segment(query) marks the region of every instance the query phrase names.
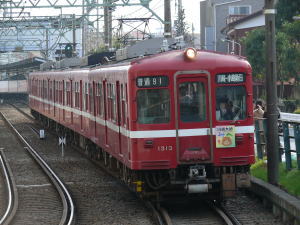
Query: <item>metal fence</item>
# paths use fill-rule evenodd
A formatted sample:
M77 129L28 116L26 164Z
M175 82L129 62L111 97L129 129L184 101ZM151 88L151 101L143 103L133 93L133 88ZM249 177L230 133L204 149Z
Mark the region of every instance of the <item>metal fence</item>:
M285 161L287 171L292 169L292 160L294 157L297 162L297 167L300 171L300 114L280 113L280 119L278 120L279 132L279 137L278 135L280 146L278 146L278 152L280 161ZM267 130L266 121L268 120L264 119L255 119L255 131L256 143L257 157L261 160L265 154L266 156L266 140Z

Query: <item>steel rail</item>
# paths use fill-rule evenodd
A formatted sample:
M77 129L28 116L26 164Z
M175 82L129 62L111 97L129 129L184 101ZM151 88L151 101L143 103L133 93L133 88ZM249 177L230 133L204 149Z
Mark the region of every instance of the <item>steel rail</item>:
M215 201L211 202L207 202L207 203L223 220L227 225L241 225L241 223L230 213L221 205L216 203Z
M144 204L145 202L146 207L150 209L152 212L152 213L156 220L159 225L165 225L164 221L161 215L154 205L153 204L153 203L149 201L145 201Z
M163 219L167 225L173 225L172 221L166 209L161 207L159 209L160 214L162 215Z
M32 156L38 163L40 166L49 177L50 179L57 189L58 192L61 197L63 204L63 214L60 222L59 225L71 225L75 223L75 218L74 214L75 208L73 201L70 194L67 189L63 183L54 172L43 159L29 144L25 139L8 120L4 115L0 112L1 115L5 121L10 127L21 141L26 145L28 146L24 148L32 155Z
M31 120L34 120L34 117L25 112L21 109L13 104L10 103L9 105L16 109L18 111L26 117Z
M15 182L14 181L11 170L9 166L2 148L0 148L0 161L2 170L7 188L8 196L8 201L7 208L4 214L0 220L0 224L3 225L7 225L10 223L14 216L17 210L18 206L18 195Z

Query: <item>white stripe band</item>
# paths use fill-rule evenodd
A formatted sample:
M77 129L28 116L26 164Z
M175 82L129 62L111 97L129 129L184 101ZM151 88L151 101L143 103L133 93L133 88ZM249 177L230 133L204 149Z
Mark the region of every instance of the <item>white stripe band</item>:
M159 130L137 131L131 131L123 127L117 125L110 121L106 121L87 112L80 111L79 109L75 109L67 106L64 106L60 104L47 101L35 96L29 95L30 98L49 104L58 108L68 110L66 111L72 112L78 115L81 115L103 126L107 126L110 129L127 137L132 138L161 138L176 137L176 130ZM195 129L178 129L178 137L199 136L205 136L210 134L210 128L199 128ZM250 133L254 133L254 126L236 126L236 134ZM215 128L213 128L213 135L215 135Z
M176 137L176 130L153 130L149 131L129 131L130 133L130 138L163 138L172 137Z

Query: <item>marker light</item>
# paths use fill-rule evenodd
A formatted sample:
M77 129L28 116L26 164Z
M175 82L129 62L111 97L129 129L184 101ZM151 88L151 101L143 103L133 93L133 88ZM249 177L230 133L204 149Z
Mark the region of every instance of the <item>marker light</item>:
M187 48L184 53L186 58L190 59L190 60L195 58L197 54L197 51L193 48Z

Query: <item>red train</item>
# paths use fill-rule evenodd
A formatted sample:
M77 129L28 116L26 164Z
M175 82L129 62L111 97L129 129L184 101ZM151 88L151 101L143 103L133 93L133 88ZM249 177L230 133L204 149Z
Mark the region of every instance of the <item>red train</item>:
M119 172L120 178L137 191L143 194L168 194L183 193L198 194L208 197L219 198L232 196L237 188L249 186L249 167L254 161L254 136L252 104L252 83L251 66L244 58L237 56L197 50L191 48L184 50L176 50L133 60L128 63L115 64L88 69L79 69L37 72L32 73L29 78L29 98L32 114L47 124L68 135L68 140L80 145L91 157L103 161L111 169Z

